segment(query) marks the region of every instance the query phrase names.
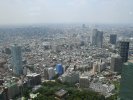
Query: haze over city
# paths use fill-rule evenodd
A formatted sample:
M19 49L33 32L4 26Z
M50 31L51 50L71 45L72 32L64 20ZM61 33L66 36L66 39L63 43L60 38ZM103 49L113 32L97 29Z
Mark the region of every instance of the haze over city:
M133 100L133 0L0 0L0 100Z
M132 3L133 5L133 0L1 0L0 3L0 25L4 25L21 24L29 24L48 23L96 23L115 24L129 24L133 23L133 8Z

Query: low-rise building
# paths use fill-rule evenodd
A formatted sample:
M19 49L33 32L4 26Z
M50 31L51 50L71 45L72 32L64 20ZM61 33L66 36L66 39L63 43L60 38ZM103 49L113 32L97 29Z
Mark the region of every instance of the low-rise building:
M69 92L63 89L60 90L55 93L55 97L56 96L55 98L58 100L65 100L65 96L66 97L68 93Z
M102 94L106 97L112 94L113 94L114 90L115 90L115 86L112 84L103 84L100 82L91 82L89 88L95 91L96 92L100 92Z
M33 74L29 74L27 75L28 79L28 86L33 87L33 86L41 84L41 78L40 74L32 73Z
M101 71L105 70L106 66L106 63L105 62L101 62L99 63L98 64L98 72L102 72Z
M3 87L4 86L5 87L4 90L8 92L6 92L9 100L10 99L11 99L15 97L16 96L20 95L21 91L21 90L19 86L16 82L7 82L9 83L4 83Z
M52 80L55 75L55 72L53 68L51 67L49 68L48 69L48 75L50 80Z
M44 79L47 80L49 79L48 69L46 68L44 68Z
M79 82L79 74L75 72L67 72L63 74L60 78L62 82L66 82L72 84L78 82Z

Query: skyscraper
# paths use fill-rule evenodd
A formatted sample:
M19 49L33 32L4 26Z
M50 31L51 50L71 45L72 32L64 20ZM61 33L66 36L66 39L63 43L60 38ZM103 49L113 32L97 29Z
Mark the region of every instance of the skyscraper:
M110 43L114 45L116 44L117 36L116 34L110 34Z
M114 73L115 72L121 73L122 69L122 58L118 55L113 55L111 58L111 69Z
M63 73L63 66L61 64L57 64L56 67L56 71L58 75L62 75Z
M92 45L96 45L97 43L96 36L97 38L97 32L98 30L97 29L93 29L92 34Z
M119 44L119 54L122 58L122 62L127 62L128 58L129 44L129 42L125 41L120 41Z
M13 67L13 71L16 75L20 75L23 74L23 70L22 61L21 51L21 47L16 44L12 46L12 51L11 49L12 53L12 61Z
M101 31L96 30L98 29L93 29L93 30L92 34L93 32L92 37L92 45L96 46L100 48L102 47L103 41L103 32Z
M125 63L122 69L122 72L120 86L120 100L133 100L133 76L132 78L133 74L133 63L132 62L129 62Z

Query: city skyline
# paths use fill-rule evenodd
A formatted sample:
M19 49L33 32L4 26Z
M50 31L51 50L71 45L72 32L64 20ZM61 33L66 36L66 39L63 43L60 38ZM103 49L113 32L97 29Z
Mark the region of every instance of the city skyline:
M29 24L49 23L96 23L115 24L132 24L133 22L133 9L132 5L133 1L131 0L106 0L60 0L52 1L54 0L3 0L5 1L0 1L0 25Z

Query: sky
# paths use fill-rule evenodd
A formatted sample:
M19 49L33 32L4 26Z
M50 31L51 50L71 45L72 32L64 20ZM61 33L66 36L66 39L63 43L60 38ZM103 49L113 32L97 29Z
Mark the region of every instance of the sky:
M97 23L118 24L124 23L125 24L132 24L133 22L133 0L0 0L0 25L20 24L27 24L46 23Z

